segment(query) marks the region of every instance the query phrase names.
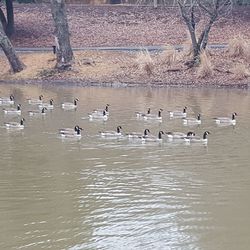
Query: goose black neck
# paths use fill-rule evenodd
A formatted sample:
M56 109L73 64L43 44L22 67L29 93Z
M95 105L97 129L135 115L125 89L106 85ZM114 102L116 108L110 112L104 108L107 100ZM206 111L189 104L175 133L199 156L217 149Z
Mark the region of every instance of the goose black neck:
M204 132L203 137L203 139L207 139L207 132Z
M24 120L21 120L20 123L20 125L24 125Z
M50 101L50 105L53 105L53 100L51 99Z
M232 120L235 120L235 114L233 112L232 116Z
M162 111L160 109L158 112L158 117L162 117L161 116Z
M21 111L21 108L19 104L17 107L18 112L20 109Z
M150 114L151 109L149 107L147 113L148 114Z
M161 130L158 134L158 139L162 139L162 133Z

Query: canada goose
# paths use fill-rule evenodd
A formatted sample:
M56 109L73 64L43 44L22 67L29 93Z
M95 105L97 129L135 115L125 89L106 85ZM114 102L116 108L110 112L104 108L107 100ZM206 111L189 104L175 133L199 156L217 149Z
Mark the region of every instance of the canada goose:
M19 121L21 122L11 122L5 123L5 127L8 129L16 128L17 129L24 129L24 123L25 119L23 118Z
M60 136L63 138L80 138L82 137L81 132L82 128L81 128L78 126L74 128L76 128L76 129L74 133L60 133Z
M190 131L186 133L186 134L182 132L167 132L165 133L168 139L182 139L191 137L195 136L195 133Z
M187 108L186 105L183 109L183 111L178 111L180 110L174 111L169 111L170 117L171 118L178 117L176 118L180 117L181 118L186 117L187 113L186 112Z
M88 115L89 119L91 120L95 119L104 120L104 121L108 120L108 116L105 110L103 110L102 113L97 112L93 112L89 114Z
M136 117L139 118L143 117L150 114L151 112L151 108L148 108L147 111L147 113L139 112L134 112L136 113Z
M54 104L53 106L54 100L52 99L50 99L49 103L43 103L38 105L39 109L46 108L49 110L55 109L54 108Z
M14 105L14 99L15 99L13 95L12 94L8 97L3 97L1 98L0 96L0 105Z
M3 110L5 114L14 115L21 115L21 104L19 104L18 103L17 108L15 108L3 109Z
M95 109L91 112L94 113L98 113L103 114L103 111L105 111L105 114L108 115L109 115L109 108L110 104L106 104L105 108L103 109Z
M77 98L75 98L73 103L69 102L62 103L62 108L66 110L75 109L77 108L77 102L80 100Z
M162 142L163 139L162 136L164 133L163 131L159 131L158 136L152 136L154 135L147 136L149 135L145 136L142 136L142 141L147 142Z
M39 115L46 115L46 112L44 112L48 109L44 107L44 109L43 107L41 111L39 110L28 111L28 112L30 116Z
M198 114L197 118L189 117L191 118L183 118L183 124L186 125L190 125L201 124L201 114Z
M32 105L37 105L42 104L43 100L42 102L43 96L44 95L40 95L38 99L31 99L33 98L28 99L28 103Z
M122 136L122 127L120 126L118 126L116 130L117 131L105 131L101 132L103 131L100 132L101 136L106 137L118 137Z
M150 132L150 131L149 129L145 129L143 133L133 132L127 133L126 136L130 139L138 139L143 137L143 136L147 137Z
M219 124L227 124L231 125L229 124L235 125L236 123L236 118L237 114L235 111L233 114L232 112L232 116L231 118L229 117L220 117L214 118L216 123Z
M146 120L155 120L162 121L162 113L163 109L159 109L157 116L156 114L147 114L143 116L143 119Z
M197 143L205 143L205 145L208 141L207 135L211 133L209 131L205 131L202 137L197 136L189 137L184 138L184 139L186 142Z
M74 128L63 128L59 129L59 133L62 134L72 134L76 133L79 127L77 124Z

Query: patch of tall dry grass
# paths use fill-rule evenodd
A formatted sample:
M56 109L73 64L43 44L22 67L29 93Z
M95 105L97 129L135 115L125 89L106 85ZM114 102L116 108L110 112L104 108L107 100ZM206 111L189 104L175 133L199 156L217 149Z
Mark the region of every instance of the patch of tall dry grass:
M231 70L231 71L234 75L234 78L238 80L241 80L246 78L250 76L250 72L246 65L242 64L236 64Z
M228 52L230 57L237 58L241 58L245 59L248 62L250 62L250 41L246 39L241 35L239 35L229 40L228 47Z
M205 78L213 75L213 66L209 56L207 52L205 50L201 52L200 57L200 63L198 68L197 73L198 78Z
M177 60L177 53L174 47L172 46L164 46L163 50L159 55L159 60L161 64L165 64L170 67L175 64L175 63Z
M143 49L137 53L136 58L136 66L142 71L147 73L147 75L152 75L153 73L154 65L153 60L148 50L147 49Z

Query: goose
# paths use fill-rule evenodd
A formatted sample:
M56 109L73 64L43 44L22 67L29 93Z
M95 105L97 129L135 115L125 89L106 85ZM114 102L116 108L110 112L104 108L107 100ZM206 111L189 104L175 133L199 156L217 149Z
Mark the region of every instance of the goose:
M82 136L81 133L82 127L81 129L78 125L74 133L60 133L60 136L63 138L79 138L79 140Z
M214 118L216 123L219 124L226 124L231 125L229 124L234 125L236 124L236 118L237 114L235 111L233 114L232 112L232 116L231 118L229 117L220 117Z
M183 109L183 111L177 111L179 110L175 111L169 111L170 117L171 118L178 117L176 118L181 117L186 117L187 113L186 112L187 108L186 105Z
M159 131L158 136L154 136L152 135L142 136L142 138L141 138L143 142L162 142L163 139L162 136L164 133L163 131Z
M3 105L14 105L14 96L12 94L8 97L4 97L0 98L0 104Z
M186 142L197 143L205 143L205 145L208 141L207 135L211 133L209 131L205 131L202 137L197 136L189 137L184 138L184 139Z
M44 107L44 109L43 107L41 111L39 110L28 111L28 112L30 116L39 115L46 115L45 109L46 110L48 109Z
M62 108L67 110L68 108L68 110L72 109L76 109L77 107L77 102L80 100L77 98L75 98L73 103L69 102L62 103Z
M198 114L197 118L189 117L191 118L183 118L183 124L186 125L192 125L201 124L201 114Z
M106 121L108 120L108 116L105 110L103 110L102 113L97 112L93 112L89 114L88 115L88 116L90 120L97 119Z
M107 116L108 114L109 116L109 108L110 104L106 104L105 108L103 109L94 109L92 113L98 113L102 115L104 110Z
M19 121L21 122L13 122L5 123L5 127L8 129L16 128L17 129L24 129L24 123L25 119L23 118Z
M31 99L27 99L29 104L34 105L38 105L43 103L42 98L43 100L43 95L41 95L37 98L39 99L35 99L29 98Z
M143 137L143 136L147 137L150 132L150 131L149 129L145 129L143 133L134 132L128 133L125 135L130 139L138 139Z
M53 104L54 100L52 99L50 99L49 103L43 103L38 105L39 109L46 108L49 110L50 110L54 109L54 105Z
M107 137L112 137L110 138L114 137L116 138L117 137L121 137L122 135L122 127L120 126L118 126L116 130L117 131L108 131L98 132L102 135L100 136Z
M147 112L146 114L142 112L134 112L136 113L136 117L139 118L143 117L150 114L151 112L151 108L149 108L148 107Z
M147 114L143 116L143 119L146 120L157 120L162 121L162 113L163 109L161 109L159 110L157 115L155 114Z
M168 139L179 139L188 138L196 135L195 134L195 133L190 131L188 132L186 133L188 134L186 134L182 132L167 132L165 133Z
M19 104L18 103L17 108L15 108L3 109L3 110L5 114L14 115L21 115L21 104Z
M77 129L78 131L79 126L77 125L73 128L60 128L59 130L59 134L72 134L76 133Z

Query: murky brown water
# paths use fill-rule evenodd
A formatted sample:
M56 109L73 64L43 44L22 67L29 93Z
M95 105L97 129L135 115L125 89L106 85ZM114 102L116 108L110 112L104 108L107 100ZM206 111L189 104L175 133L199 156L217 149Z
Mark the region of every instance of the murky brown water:
M55 87L0 85L0 97L13 93L17 102L22 104L23 115L26 119L25 129L21 131L9 131L3 126L5 122L16 119L7 116L0 112L0 226L0 249L108 249L248 249L250 244L250 169L249 138L250 112L250 92L237 90L193 89L154 89L140 88L128 89ZM201 145L190 145L165 141L161 144L133 142L123 139L108 140L100 137L97 131L115 129L117 125L122 125L124 131L141 131L148 127L154 135L160 130L183 131L193 130L199 135L208 129L211 133L207 146ZM54 98L56 107L44 117L29 117L26 112L32 108L27 104L26 97L39 97L42 93L46 100ZM184 127L179 119L170 120L166 114L167 110L181 108L186 105L190 115L201 113L203 120L199 127ZM59 127L73 127L76 123L84 128L82 140L62 140L56 135ZM94 108L104 107L106 103L110 104L110 119L106 122L91 122L83 117ZM139 110L144 111L150 106L154 113L160 108L164 109L162 123L136 120L134 112ZM239 113L236 126L218 127L211 118L220 115L229 115L233 112ZM71 101L75 96L80 99L77 111L63 111L59 105L64 101Z

